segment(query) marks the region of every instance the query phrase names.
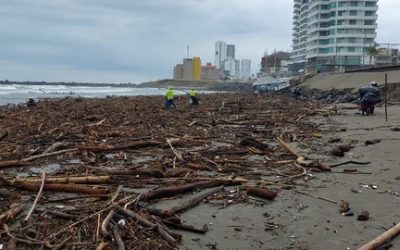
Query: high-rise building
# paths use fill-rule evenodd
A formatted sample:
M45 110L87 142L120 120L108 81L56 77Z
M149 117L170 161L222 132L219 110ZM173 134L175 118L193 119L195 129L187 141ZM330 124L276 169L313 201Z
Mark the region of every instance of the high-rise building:
M189 58L185 58L184 60L183 58L183 80L192 80L193 78L193 59Z
M229 44L227 46L226 58L236 59L235 58L235 45Z
M192 80L197 80L197 81L201 79L201 61L200 57L193 57L192 66Z
M227 46L226 42L221 41L217 41L215 44L215 64L218 70L219 69L223 69L224 65L224 61L226 60Z
M188 80L186 81L195 80L200 80L201 78L201 61L200 57L195 57L191 58L184 58L182 64L179 64L175 65L173 79L176 80Z
M374 46L376 37L378 0L354 0L350 1L338 0L294 0L293 33L293 50L291 57L293 64L299 68L304 68L306 65L316 71L324 71L331 67L350 67L356 65L368 64L369 62L365 60L368 48Z
M241 77L239 78L243 79L247 79L246 80L251 78L251 60L249 59L242 59L241 62L241 70L240 68Z
M234 60L231 58L227 58L224 62L224 75L228 77L235 77L236 73L236 65L235 60Z

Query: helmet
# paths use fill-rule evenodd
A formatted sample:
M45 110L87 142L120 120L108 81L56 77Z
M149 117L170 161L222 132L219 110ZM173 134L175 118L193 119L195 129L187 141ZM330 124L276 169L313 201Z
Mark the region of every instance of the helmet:
M371 82L371 86L377 87L378 86L377 82L373 81Z

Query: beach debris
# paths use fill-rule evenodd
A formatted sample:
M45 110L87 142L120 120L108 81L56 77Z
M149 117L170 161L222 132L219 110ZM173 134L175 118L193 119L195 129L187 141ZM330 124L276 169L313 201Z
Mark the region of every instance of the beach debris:
M369 220L370 216L369 212L368 211L364 211L362 212L358 215L357 220L361 221L365 221Z
M274 200L277 196L277 192L271 190L266 188L248 188L246 191L248 195L251 195L263 198L269 200Z
M339 212L342 214L346 213L350 211L350 206L349 202L342 200L339 203Z
M371 140L366 140L365 143L366 146L371 145L377 144L383 141L380 139L373 139Z
M359 248L359 250L374 250L387 243L392 239L397 236L400 232L400 223L398 223L377 237L366 244Z
M169 229L172 228L205 234L208 228L195 228L170 219L202 203L219 203L223 208L238 203L250 203L254 200L266 203L265 199L273 200L281 189L294 189L299 178L311 176L310 171L331 171L323 162L310 160L289 147L287 143L303 143L308 146L321 132L308 117L335 114L335 110L322 107L320 103L298 101L279 95L256 99L252 95L225 94L202 95L202 106L195 112L184 104L185 100L177 100L179 110L161 110L160 105L163 101L163 96L109 97L101 99L73 98L38 100L34 108L24 105L0 107L0 168L2 172L0 179L1 192L0 213L1 230L0 241L17 249L23 249L35 247L57 249L69 248L96 249L176 249L181 239L180 235ZM175 200L175 205L161 209L154 209L158 203L166 199ZM57 166L53 171L46 171L47 166ZM234 186L234 192L225 189L229 186ZM320 196L318 199L336 203ZM29 216L22 211L30 209ZM185 196L193 192L191 199Z
M378 185L370 184L362 184L361 182L360 187L365 188L372 189L376 190L374 189L378 189Z

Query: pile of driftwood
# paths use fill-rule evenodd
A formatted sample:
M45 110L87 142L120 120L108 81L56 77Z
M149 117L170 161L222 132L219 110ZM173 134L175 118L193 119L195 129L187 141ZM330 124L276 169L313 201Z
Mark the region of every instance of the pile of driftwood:
M294 149L289 142L308 142L318 129L307 117L315 115L329 115L332 111L321 108L318 103L297 101L283 96L260 96L231 94L200 95L200 106L193 108L187 107L186 99L177 100L178 109L162 109L163 97L110 97L103 99L82 99L42 100L33 107L21 106L0 108L0 240L7 249L61 249L71 247L75 249L176 249L181 238L176 230L186 230L198 233L206 233L207 228L195 228L182 222L179 218L180 214L202 202L214 199L230 199L231 203L246 202L253 196L273 200L282 189L295 187L296 179L314 171L330 171L329 167L318 161L311 161ZM195 193L191 198L164 209L153 206L163 200L185 195Z

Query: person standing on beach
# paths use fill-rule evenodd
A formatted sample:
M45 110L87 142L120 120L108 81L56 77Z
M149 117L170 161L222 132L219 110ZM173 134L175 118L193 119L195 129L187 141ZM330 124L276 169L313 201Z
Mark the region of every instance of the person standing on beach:
M166 100L165 101L165 108L168 108L172 106L175 108L177 108L177 107L174 103L174 92L172 88L173 87L168 87L168 88L165 95Z
M196 96L196 93L193 87L189 93L188 92L189 96L189 104L194 106L198 105L198 100Z

